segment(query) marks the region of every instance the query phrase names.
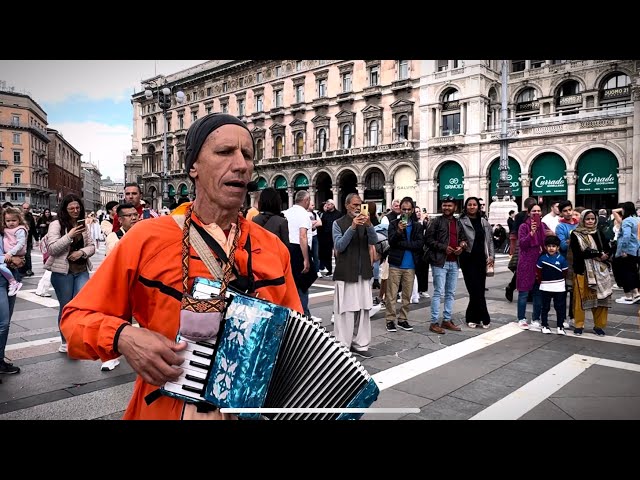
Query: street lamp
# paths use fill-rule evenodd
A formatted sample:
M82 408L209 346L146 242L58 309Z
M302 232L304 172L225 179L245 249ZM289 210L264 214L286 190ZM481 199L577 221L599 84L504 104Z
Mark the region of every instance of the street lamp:
M169 207L168 176L169 169L167 141L167 113L171 106L171 98L172 90L170 87L157 85L155 82L150 82L152 87L156 87L157 102L163 112L164 122L163 145L163 166L161 174L161 182L163 195L162 200L162 207ZM185 99L185 94L181 91L177 91L175 95L177 104L182 104ZM147 100L151 100L154 96L154 92L150 89L145 89L145 96Z

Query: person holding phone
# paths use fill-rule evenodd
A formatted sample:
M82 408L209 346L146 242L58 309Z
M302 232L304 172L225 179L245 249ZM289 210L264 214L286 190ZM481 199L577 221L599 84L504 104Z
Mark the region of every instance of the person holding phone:
M544 249L545 236L553 234L541 220L541 207L537 204L531 204L528 208L528 217L520 226L518 232L519 253L516 274L516 287L518 291L517 317L519 326L524 329L542 330L540 324L542 301L538 285L536 281L536 265L539 257ZM527 298L530 291L532 292L533 302L533 308L532 321L530 326L526 319L526 312Z
M93 268L89 259L95 252L95 245L88 230L85 226L85 211L82 199L73 194L68 194L63 199L59 207L57 219L50 224L48 233L49 245L49 257L43 268L52 272L51 279L59 304L58 324L59 326L63 309L89 280L89 271ZM61 345L58 351L62 353L67 353L67 343L61 331Z

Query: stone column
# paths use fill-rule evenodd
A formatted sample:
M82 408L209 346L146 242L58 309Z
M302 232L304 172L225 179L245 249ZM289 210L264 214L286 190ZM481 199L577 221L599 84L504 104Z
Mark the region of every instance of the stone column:
M310 195L311 199L311 204L316 205L316 207L318 207L317 200L317 194L316 187L314 186L308 186L307 189Z
M258 208L258 202L260 195L260 191L255 191L257 192L251 192L249 193L250 199L250 205L248 206Z
M441 119L442 115L441 114L441 110L442 110L440 106L437 106L435 110L436 111L436 115L434 127L435 127L435 132L434 137L438 137L442 136L441 125Z
M336 208L337 209L344 213L345 212L344 208L345 209L344 205L340 205L339 191L339 187L334 185L331 188L332 193L334 202L335 202Z
M522 193L522 199L523 201L530 196L531 196L530 191L530 181L529 174L527 173L522 173L520 174L520 178ZM522 205L519 205L520 210L522 209Z
M358 182L357 185L357 190L360 197L363 202L364 202L364 193L365 187L364 183L360 182Z
M573 206L577 206L576 203L576 172L573 170L566 170L567 186L567 199L572 202Z
M465 136L467 129L467 118L468 104L469 103L465 102L461 104L461 134Z
M638 162L638 158L640 158L640 85L632 87L633 109L634 107L633 127L632 152L627 152L627 167L638 168L640 167L640 162ZM631 198L627 198L623 201L632 201L636 203L640 201L640 174L632 171L631 178L632 178L631 193ZM623 199L619 197L619 201L622 201Z
M288 208L291 208L294 204L294 191L293 187L289 187L287 188L288 200Z
M391 206L393 198L393 183L391 182L385 182L384 188L385 192L385 209L391 208Z

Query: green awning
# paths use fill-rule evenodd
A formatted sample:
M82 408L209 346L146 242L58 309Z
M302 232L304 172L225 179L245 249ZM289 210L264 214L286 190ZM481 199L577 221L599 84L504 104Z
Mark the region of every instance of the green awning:
M265 189L268 185L266 179L262 177L260 177L257 182L258 189L261 190Z
M306 188L310 185L306 176L301 174L296 177L294 184L295 188Z
M439 174L439 196L441 200L445 196L452 196L457 200L464 200L464 176L462 168L460 165L454 162L446 162L441 168Z
M180 188L180 195L183 196L188 196L188 187L184 184L182 184Z
M618 162L615 156L607 150L598 148L587 151L581 158L578 163L577 174L577 194L594 194L606 192L618 192Z
M536 158L533 164L531 175L531 194L535 196L567 194L566 171L566 166L564 160L557 153L544 153Z
M283 177L282 176L278 176L275 181L275 188L278 189L286 189L288 186L287 180Z
M519 163L511 157L509 157L507 178L511 185L512 195L517 197L522 195L521 185L518 179L521 172ZM500 176L499 166L501 161L498 158L492 165L490 169L490 197L497 195L497 186Z
M175 187L173 185L169 185L168 189L169 195L170 196L172 197L175 196Z

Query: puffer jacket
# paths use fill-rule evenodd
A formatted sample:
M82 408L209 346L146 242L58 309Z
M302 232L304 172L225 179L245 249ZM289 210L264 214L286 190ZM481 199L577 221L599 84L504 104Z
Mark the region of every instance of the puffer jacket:
M44 268L52 272L65 274L69 274L69 265L68 256L70 252L70 247L72 243L72 238L67 235L62 233L62 227L59 221L55 220L49 225L49 229L47 234L49 258L45 264ZM86 227L83 235L84 247L80 250L86 253L87 257L87 267L88 271L92 271L92 265L89 258L95 254L95 245L90 232Z

